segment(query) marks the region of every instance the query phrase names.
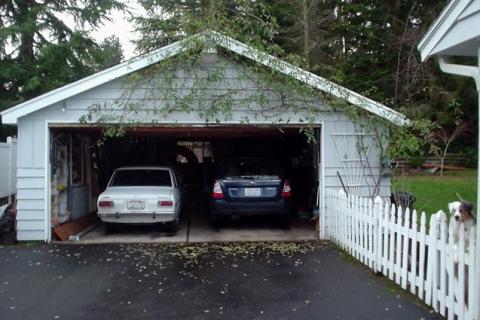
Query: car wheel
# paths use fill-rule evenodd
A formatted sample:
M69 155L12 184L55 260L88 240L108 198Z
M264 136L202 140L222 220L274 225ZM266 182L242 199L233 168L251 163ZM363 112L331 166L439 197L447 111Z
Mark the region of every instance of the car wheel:
M222 225L222 221L221 217L220 217L216 215L211 215L210 218L209 217L211 227L215 229L220 229Z
M291 221L291 217L289 216L285 216L287 217L282 217L280 220L280 225L282 229L289 230L290 228Z
M177 216L174 221L170 222L168 228L168 230L172 233L176 234L178 231L180 223L180 218L181 217Z
M118 226L114 223L104 223L105 227L105 230L107 234L116 232L118 230Z

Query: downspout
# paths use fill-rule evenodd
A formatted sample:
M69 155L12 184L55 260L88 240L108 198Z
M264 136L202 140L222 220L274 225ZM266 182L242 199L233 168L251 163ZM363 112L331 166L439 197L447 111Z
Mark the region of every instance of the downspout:
M477 94L479 100L478 105L479 109L478 122L478 137L477 160L477 202L476 211L477 217L480 211L479 201L480 203L480 43L479 45L477 54L478 62L478 66L468 66L448 63L443 55L439 57L439 65L441 70L446 73L470 77L474 79L476 84ZM476 307L473 311L474 319L480 320L480 224L478 218L477 223L475 250L474 290L474 303L469 305Z

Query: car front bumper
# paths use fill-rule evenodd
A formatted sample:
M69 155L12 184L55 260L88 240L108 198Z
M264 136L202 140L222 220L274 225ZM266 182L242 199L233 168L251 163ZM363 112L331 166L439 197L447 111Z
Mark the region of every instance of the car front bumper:
M144 224L163 223L170 222L174 221L176 217L173 212L169 213L161 212L163 213L134 213L128 212L108 213L104 213L98 212L98 216L103 222L110 223L140 224Z

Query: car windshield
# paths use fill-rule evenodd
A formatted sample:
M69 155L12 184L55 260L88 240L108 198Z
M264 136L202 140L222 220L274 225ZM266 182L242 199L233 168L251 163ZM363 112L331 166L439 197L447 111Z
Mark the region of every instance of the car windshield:
M265 180L270 179L279 179L282 174L281 166L279 162L271 159L244 159L246 160L241 160L230 162L225 165L223 175L224 179L236 179L240 178L247 179L261 179Z
M166 186L171 187L171 182L170 173L168 170L150 169L137 169L133 170L116 170L109 186L113 187L118 186Z

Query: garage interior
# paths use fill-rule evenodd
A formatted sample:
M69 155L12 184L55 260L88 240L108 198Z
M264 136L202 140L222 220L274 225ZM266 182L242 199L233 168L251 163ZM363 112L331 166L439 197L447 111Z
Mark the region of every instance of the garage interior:
M52 239L65 240L65 232L73 232L68 226L80 221L84 230L72 238L84 243L121 242L173 242L298 240L317 239L316 222L311 219L316 205L319 179L320 131L318 127L314 128L315 142L310 142L300 128L292 126L278 127L249 126L169 127L139 127L129 130L120 138L102 139L104 130L100 127L82 126L50 126L50 174L51 190L50 194ZM292 187L294 211L291 227L283 230L276 222L274 217L246 217L236 221L226 221L219 230L211 228L208 219L209 199L218 166L224 160L239 157L264 157L275 158L281 162ZM160 226L124 226L114 233L106 233L103 226L96 218L96 203L98 195L105 189L114 170L124 166L173 166L181 183L184 197L180 228L177 234L170 234Z

